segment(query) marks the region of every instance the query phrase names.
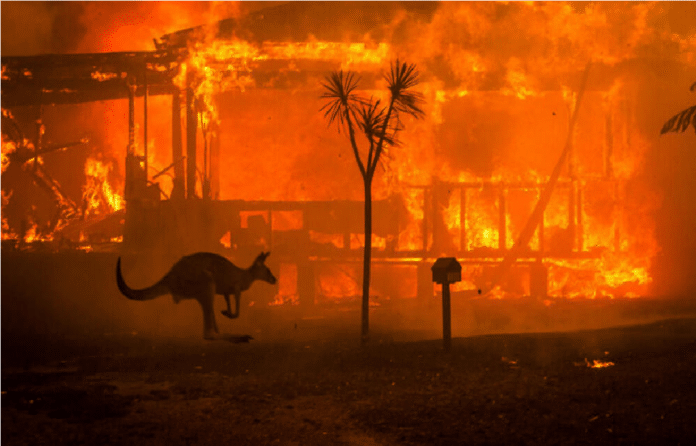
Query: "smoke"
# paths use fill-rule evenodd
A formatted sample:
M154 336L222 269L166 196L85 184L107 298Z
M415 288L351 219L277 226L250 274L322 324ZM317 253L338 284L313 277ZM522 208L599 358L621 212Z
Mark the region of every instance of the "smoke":
M168 33L216 21L225 18L241 16L244 10L254 9L250 5L242 8L239 2L140 2L136 1L76 2L31 2L19 1L2 3L2 55L7 56L26 56L50 53L78 53L136 51L150 51L154 49L153 39Z
M49 2L4 2L0 5L1 11L0 15L2 30L2 39L0 39L1 51L3 56L21 56L45 53L51 51L53 25L55 17Z

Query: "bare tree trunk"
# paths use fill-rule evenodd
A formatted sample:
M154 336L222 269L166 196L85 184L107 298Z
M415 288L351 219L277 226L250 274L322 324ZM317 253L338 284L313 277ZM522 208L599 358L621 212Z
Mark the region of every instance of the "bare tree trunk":
M363 276L362 316L361 333L361 344L364 345L367 343L369 335L369 301L370 283L372 232L372 213L371 190L371 179L369 175L364 178L365 203L364 216L364 253Z

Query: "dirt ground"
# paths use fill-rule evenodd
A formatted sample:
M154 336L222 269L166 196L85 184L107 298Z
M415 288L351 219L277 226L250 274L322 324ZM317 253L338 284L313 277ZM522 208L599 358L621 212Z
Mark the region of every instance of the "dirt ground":
M367 347L361 349L355 336L336 336L325 340L257 341L238 343L181 338L152 338L135 334L76 336L27 336L2 342L2 445L63 444L95 444L190 445L197 444L288 445L613 444L696 444L696 319L688 318L608 329L562 333L471 336L454 339L451 353L443 352L441 340L398 342L375 333ZM595 360L615 363L605 368L587 367Z

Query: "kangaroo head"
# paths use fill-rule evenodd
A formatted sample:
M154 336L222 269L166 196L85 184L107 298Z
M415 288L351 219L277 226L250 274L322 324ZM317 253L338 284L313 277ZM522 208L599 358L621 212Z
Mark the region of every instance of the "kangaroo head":
M267 282L270 284L276 284L276 279L270 270L265 264L265 260L270 254L270 252L264 253L262 252L255 260L253 264L251 269L253 276L255 280L262 280Z

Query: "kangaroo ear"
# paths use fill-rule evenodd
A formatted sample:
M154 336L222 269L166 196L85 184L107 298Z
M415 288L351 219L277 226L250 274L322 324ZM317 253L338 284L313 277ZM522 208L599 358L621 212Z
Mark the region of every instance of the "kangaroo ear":
M257 257L256 262L258 262L263 263L267 257L270 253L271 252L267 253L261 252Z

